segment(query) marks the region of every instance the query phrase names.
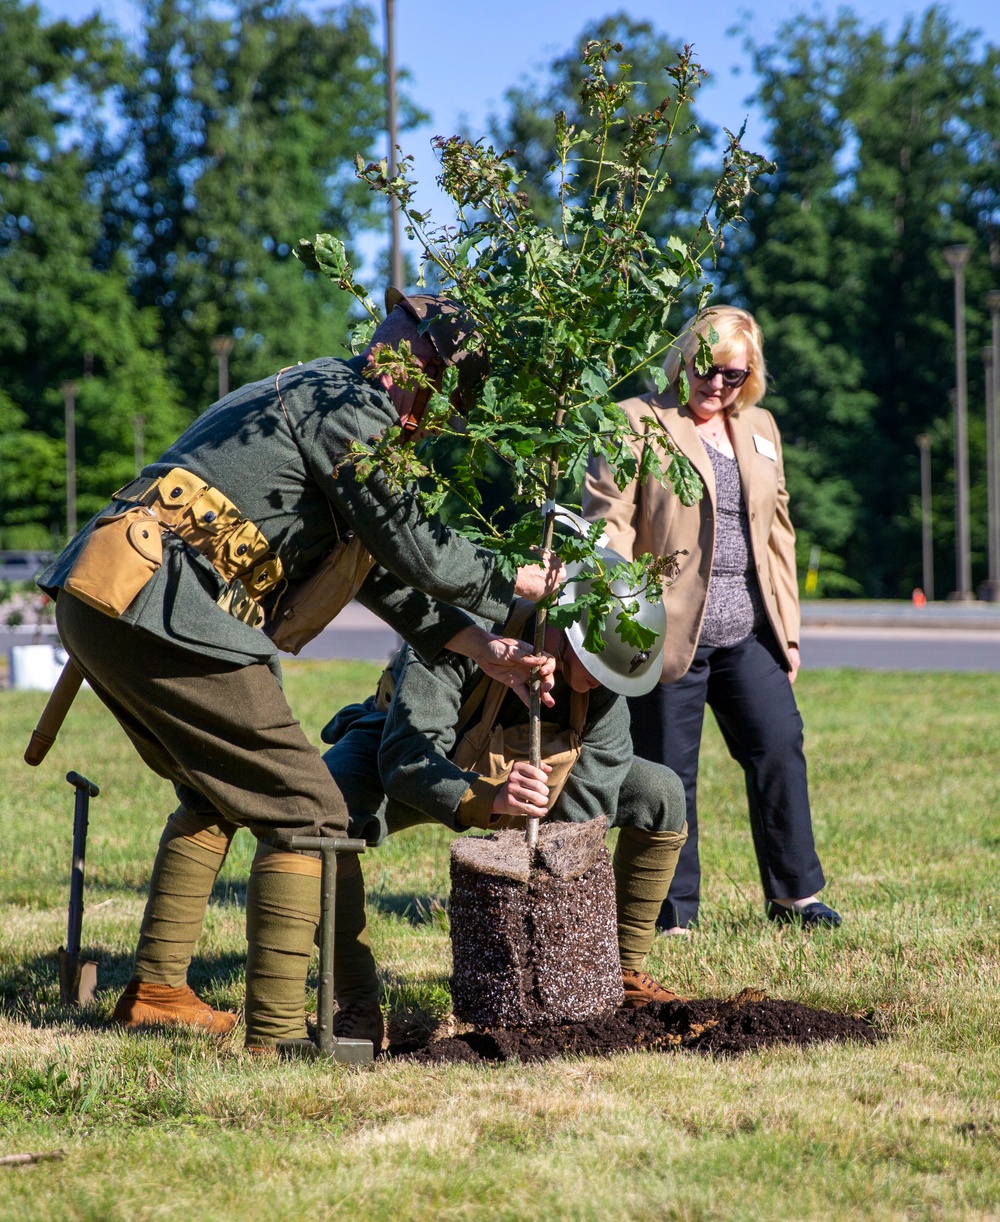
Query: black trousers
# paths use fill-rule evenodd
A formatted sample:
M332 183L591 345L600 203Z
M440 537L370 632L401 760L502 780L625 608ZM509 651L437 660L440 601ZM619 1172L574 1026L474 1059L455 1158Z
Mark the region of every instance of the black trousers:
M629 700L635 754L667 765L680 776L685 788L689 834L658 923L662 928L687 927L697 921L700 892L700 869L698 845L697 775L705 705L710 705L730 752L744 770L752 835L765 898L803 898L820 890L826 881L814 846L803 743L803 726L782 656L768 628L731 648L700 646L686 675L671 684L661 684L648 695Z

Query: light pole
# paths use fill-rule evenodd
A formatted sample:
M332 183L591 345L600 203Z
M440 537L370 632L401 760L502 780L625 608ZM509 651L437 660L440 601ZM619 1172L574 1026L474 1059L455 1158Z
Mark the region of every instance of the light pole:
M977 597L990 602L1000 601L1000 541L997 537L998 516L997 453L997 441L996 418L993 411L994 393L993 389L994 373L991 347L983 347L980 354L983 363L986 415L987 531L988 579L979 586Z
M985 592L990 602L1000 601L1000 290L990 290L983 295L983 302L991 316L991 346L982 350L986 392L988 485L989 503L988 531L989 577Z
M228 365L229 355L233 348L235 342L233 336L217 335L210 340L211 348L217 359L218 369L218 399L222 398L229 393L229 374Z
M67 539L72 539L77 531L75 407L77 384L73 381L64 381L60 388L64 398L65 437L66 445L66 523Z
M394 29L394 0L385 0L387 118L388 126L389 152L388 162L390 179L396 176L397 165L397 102ZM390 197L390 284L401 291L405 291L402 248L400 238L400 211L396 197Z
M959 600L972 599L969 511L969 470L967 424L967 389L964 270L970 255L970 248L965 243L944 247L943 255L953 273L956 385L954 422L955 442L956 508L956 567L957 587L954 597Z
M920 451L921 515L922 527L922 572L923 592L928 602L934 601L933 540L933 532L931 490L931 465L930 461L931 437L925 432L915 438Z
M139 475L144 465L144 425L145 419L143 415L138 414L132 417L134 444L134 457L135 475Z

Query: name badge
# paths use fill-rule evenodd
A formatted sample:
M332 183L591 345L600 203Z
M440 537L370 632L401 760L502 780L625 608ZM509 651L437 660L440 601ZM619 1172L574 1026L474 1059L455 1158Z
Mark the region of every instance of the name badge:
M771 440L754 433L753 439L757 452L773 461L777 462L777 453L775 445Z

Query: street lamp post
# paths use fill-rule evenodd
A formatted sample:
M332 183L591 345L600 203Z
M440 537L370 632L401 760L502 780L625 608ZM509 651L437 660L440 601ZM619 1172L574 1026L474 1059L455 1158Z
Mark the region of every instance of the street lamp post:
M394 178L397 170L397 100L394 25L394 0L385 0L386 66L387 121L388 129L389 151L388 163L390 178ZM390 283L401 291L405 291L402 249L400 237L400 212L398 200L394 196L389 199L390 217Z
M210 340L211 348L217 359L218 371L218 399L222 398L229 393L229 370L228 366L229 356L234 346L235 341L232 336L222 335L217 335Z
M134 459L135 473L138 477L145 463L144 458L145 449L144 438L144 429L145 417L141 414L132 416L134 448Z
M77 530L75 403L78 388L74 381L64 381L60 388L64 398L65 439L66 447L66 523L67 539L73 538Z
M997 536L998 518L997 450L997 421L993 410L994 396L994 372L991 347L983 347L981 353L984 376L986 411L987 537L988 579L981 584L977 593L979 598L991 602L1000 601L1000 541Z
M954 421L955 439L956 512L956 567L957 587L954 597L959 600L972 600L971 559L969 516L969 471L967 421L967 379L965 323L965 291L964 270L970 256L970 248L965 243L944 247L943 255L953 273L956 386Z
M933 540L930 449L932 444L930 434L922 433L915 438L920 451L921 515L922 531L922 572L923 592L928 602L934 601Z
M991 290L983 295L983 302L991 315L991 346L982 350L986 391L988 486L989 503L988 528L989 577L985 592L990 602L1000 601L1000 290Z

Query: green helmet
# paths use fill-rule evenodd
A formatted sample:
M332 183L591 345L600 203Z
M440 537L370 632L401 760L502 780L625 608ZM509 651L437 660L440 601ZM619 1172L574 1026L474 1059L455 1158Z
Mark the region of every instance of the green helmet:
M603 685L619 695L636 696L645 694L653 689L660 678L666 627L666 614L661 598L652 603L647 599L644 590L621 580L611 582L611 591L625 602L638 601L638 622L658 633L658 639L649 650L642 650L625 642L617 631L617 613L612 609L601 634L606 648L600 653L591 652L584 647L589 611L585 610L581 618L565 629L570 644L587 671ZM569 578L559 602L569 602L585 593L590 584L584 564L577 562L568 566ZM626 559L610 548L597 547L597 552L608 570Z

